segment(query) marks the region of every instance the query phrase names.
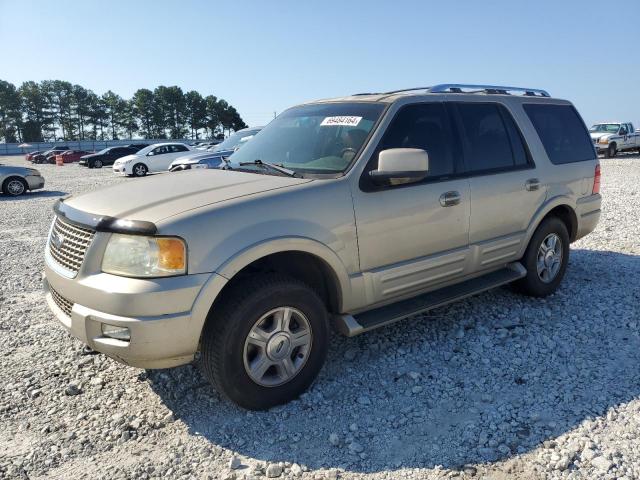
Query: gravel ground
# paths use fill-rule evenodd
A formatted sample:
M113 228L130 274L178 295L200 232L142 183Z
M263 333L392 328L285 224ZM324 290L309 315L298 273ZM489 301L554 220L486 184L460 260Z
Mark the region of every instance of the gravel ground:
M430 314L348 340L335 334L326 365L312 389L299 400L265 413L246 412L222 400L193 366L151 372L123 366L101 355L83 355L81 344L66 334L47 309L41 291L42 254L55 200L68 193L78 193L112 183L145 181L115 177L109 169L89 170L74 166L39 166L47 180L47 189L18 199L0 198L0 478L194 478L239 479L264 478L341 479L534 478L640 479L640 241L640 157L630 155L602 161L604 213L596 232L574 244L569 269L559 292L543 301L519 296L503 288L436 310ZM24 165L24 159L0 159L5 163Z

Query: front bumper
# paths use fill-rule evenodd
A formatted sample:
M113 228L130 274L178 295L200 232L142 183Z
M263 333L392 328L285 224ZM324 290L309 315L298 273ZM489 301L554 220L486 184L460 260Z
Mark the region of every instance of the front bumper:
M27 182L29 191L30 190L34 190L41 189L43 188L45 184L45 179L41 176L33 175L29 175L25 177L25 178Z
M69 333L95 350L131 366L143 368L167 368L191 362L197 350L201 331L206 315L202 307L196 308L200 292L212 274L202 274L156 279L138 279L121 277L100 272L88 275L79 274L76 278L71 279L58 274L45 262L44 290L48 305L59 321ZM102 323L129 328L130 341L117 340L102 334Z
M122 175L126 175L131 173L127 171L127 164L117 164L119 165L114 164L112 168L114 173Z

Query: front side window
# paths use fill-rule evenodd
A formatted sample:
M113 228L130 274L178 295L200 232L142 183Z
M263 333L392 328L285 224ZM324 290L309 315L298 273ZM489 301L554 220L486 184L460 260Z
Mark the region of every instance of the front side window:
M163 154L168 153L168 146L160 146L162 147L158 147L153 150L153 155L159 155Z
M491 171L507 169L527 164L527 160L525 151L516 128L507 112L501 112L500 106L494 103L460 103L456 105L461 129L466 169L471 172ZM512 130L511 136L508 130Z
M596 154L589 135L581 118L573 106L569 105L537 104L527 104L523 106L542 142L548 157L553 164L562 164L596 159Z
M405 106L398 113L386 131L377 151L395 148L413 148L425 150L429 157L428 178L443 177L453 174L455 169L452 140L448 117L444 105L440 103L425 103Z
M343 172L349 167L361 149L384 109L384 104L363 102L333 103L334 102L294 107L284 112L271 122L259 133L231 156L231 168L235 168L238 164L257 160L282 166L301 174L335 174Z

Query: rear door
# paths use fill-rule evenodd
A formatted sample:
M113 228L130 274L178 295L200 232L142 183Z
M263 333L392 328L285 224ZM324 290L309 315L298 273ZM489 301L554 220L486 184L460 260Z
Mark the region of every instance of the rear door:
M469 233L469 242L476 271L496 268L517 259L518 253L526 234L526 230L532 217L545 200L546 190L543 182L536 173L535 166L522 135L511 114L504 105L494 102L455 102L450 104L461 137L465 170L469 178L471 211Z

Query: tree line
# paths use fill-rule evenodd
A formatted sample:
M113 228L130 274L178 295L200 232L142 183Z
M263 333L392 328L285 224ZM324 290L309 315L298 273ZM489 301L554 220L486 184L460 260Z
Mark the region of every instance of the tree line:
M89 89L62 80L27 81L18 87L4 80L0 80L0 140L8 143L65 140L101 140L131 138L136 135L146 138L211 138L247 127L235 108L222 99L212 95L204 97L197 91L183 92L179 86L159 86L152 91L144 88L136 91L131 99L125 99L110 90L100 96Z

